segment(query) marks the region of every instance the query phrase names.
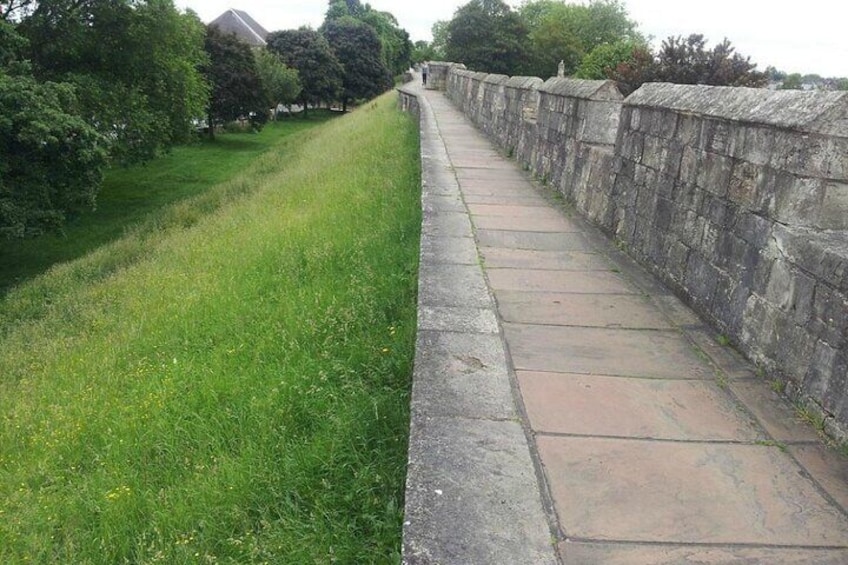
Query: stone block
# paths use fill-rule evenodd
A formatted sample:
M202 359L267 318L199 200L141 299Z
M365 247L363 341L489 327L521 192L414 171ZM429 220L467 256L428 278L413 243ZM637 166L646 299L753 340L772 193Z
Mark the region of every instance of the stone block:
M774 144L774 131L765 127L752 127L746 128L745 134L744 147L741 156L742 159L754 165L767 165L771 160L771 155Z
M687 290L696 303L702 306L712 304L715 294L718 276L716 268L700 253L696 252L689 253L684 284Z
M770 240L773 223L761 216L748 213L739 213L733 226L733 233L750 244L757 248L765 248L766 244Z
M728 192L728 198L733 202L747 209L752 210L758 209L758 193L760 171L760 167L754 165L745 161L736 161L733 167L729 183Z
M731 174L733 166L733 159L719 154L707 151L704 155L697 172L696 185L718 196L725 196L727 193Z
M679 114L676 129L676 139L685 146L695 146L700 138L703 121L700 117L695 116L691 114Z

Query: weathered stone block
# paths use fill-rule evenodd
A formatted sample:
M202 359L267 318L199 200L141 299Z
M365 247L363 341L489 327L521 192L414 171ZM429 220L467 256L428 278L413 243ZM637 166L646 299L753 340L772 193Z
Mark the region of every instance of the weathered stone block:
M735 161L730 178L728 190L728 198L732 201L750 210L754 210L758 208L758 191L760 171L760 167L754 165L745 161Z
M731 174L733 167L733 161L731 158L711 152L705 152L697 173L696 185L718 196L725 196L727 193Z

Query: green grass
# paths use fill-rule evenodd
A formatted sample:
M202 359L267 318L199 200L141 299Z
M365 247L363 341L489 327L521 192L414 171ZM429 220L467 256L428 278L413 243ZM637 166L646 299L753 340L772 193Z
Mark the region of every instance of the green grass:
M114 242L10 291L0 304L0 563L389 563L399 561L408 418L408 401L415 333L418 242L420 220L417 130L410 118L397 112L391 93L376 105L284 140L252 162L242 174L197 196L170 206Z
M0 293L45 271L54 264L75 259L98 247L121 237L127 228L169 204L204 192L212 185L231 179L242 171L254 159L272 148L284 137L295 134L325 122L334 115L327 111L313 111L308 118L287 119L268 124L259 134L246 133L219 135L213 142L205 138L192 145L176 147L168 154L146 165L127 168L117 168L107 171L95 210L86 212L68 223L61 234L50 234L30 240L0 240Z

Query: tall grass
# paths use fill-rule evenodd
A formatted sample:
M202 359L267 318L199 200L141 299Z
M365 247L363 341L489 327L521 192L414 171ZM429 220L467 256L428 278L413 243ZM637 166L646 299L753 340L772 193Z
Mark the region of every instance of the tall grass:
M78 258L95 248L123 237L126 229L164 206L207 191L210 186L226 181L237 175L254 159L279 144L282 139L328 121L334 115L328 111L314 110L309 116L269 123L259 134L248 133L219 135L214 141L204 138L193 144L175 147L171 152L146 165L126 168L117 167L107 171L95 209L70 220L60 234L49 234L29 240L0 240L0 293L45 271L53 264Z
M144 228L89 256L13 290L0 305L0 563L381 563L398 561L408 416L408 392L414 343L419 209L416 127L394 110L391 94L371 106L322 126L259 159L246 173L213 192L226 203L207 207L203 199L175 206L157 218L158 229Z

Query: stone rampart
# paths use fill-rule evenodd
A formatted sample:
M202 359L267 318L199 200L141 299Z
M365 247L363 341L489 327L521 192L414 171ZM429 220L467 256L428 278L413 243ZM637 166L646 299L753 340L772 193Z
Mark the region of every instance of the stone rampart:
M543 183L551 185L581 212L623 243L632 254L683 297L770 376L783 382L790 397L822 416L831 434L845 438L848 420L848 93L777 92L757 89L661 84L646 84L624 100L612 82L554 78L544 82L536 78L489 75L447 66L446 95L505 152L514 156Z

